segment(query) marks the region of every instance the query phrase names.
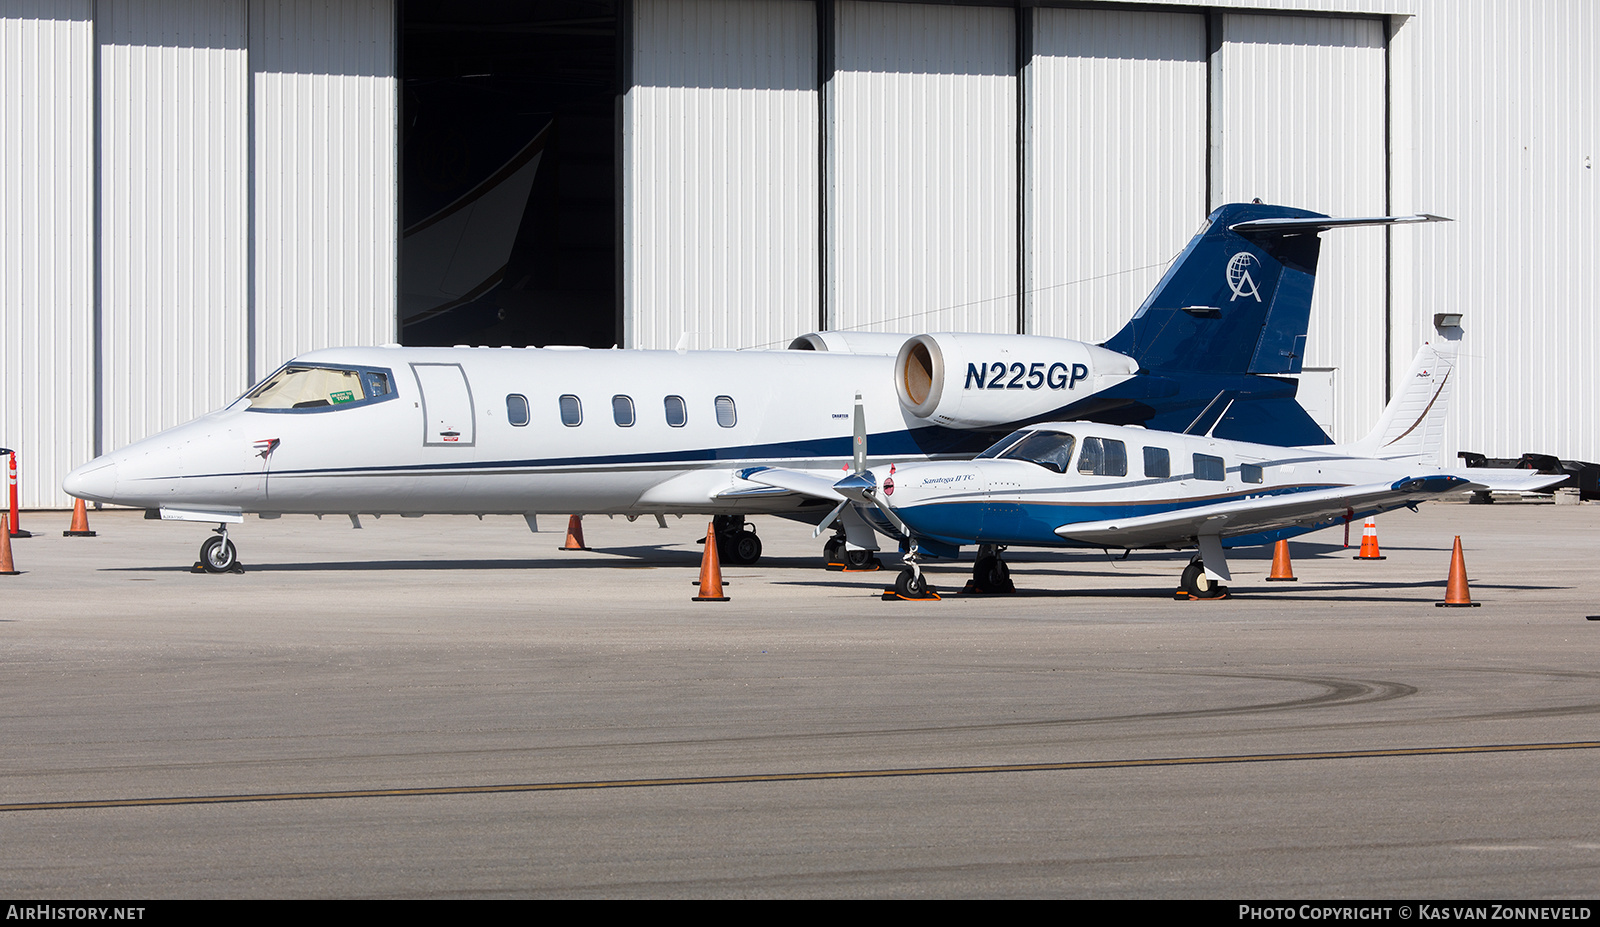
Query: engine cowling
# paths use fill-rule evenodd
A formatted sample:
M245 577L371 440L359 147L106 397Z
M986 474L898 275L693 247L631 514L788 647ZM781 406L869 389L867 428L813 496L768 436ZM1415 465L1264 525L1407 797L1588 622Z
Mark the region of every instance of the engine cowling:
M810 350L862 355L876 355L893 356L912 335L904 333L828 331L806 333L794 339L788 346L788 350Z
M901 347L895 362L896 388L903 407L915 417L955 428L986 428L1040 418L1136 375L1138 363L1125 355L1078 341L1040 336L960 333L933 333L914 336Z

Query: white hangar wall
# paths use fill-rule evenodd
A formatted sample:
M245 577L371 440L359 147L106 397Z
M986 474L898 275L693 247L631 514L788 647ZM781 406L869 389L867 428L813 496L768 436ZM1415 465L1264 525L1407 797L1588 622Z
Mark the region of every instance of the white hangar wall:
M91 0L73 3L50 0L3 0L0 4L0 444L18 450L23 506L57 505L60 476L91 457L94 447L94 140L92 83L94 46Z
M1593 276L1600 240L1600 7L1582 0L1552 0L1540 3L1422 1L1415 16L1402 22L1391 43L1397 105L1396 133L1407 150L1397 150L1395 209L1433 211L1456 220L1416 236L1414 257L1395 266L1408 272L1406 300L1395 299L1395 354L1408 356L1429 333L1434 312L1463 312L1465 333L1458 396L1445 446L1503 456L1542 451L1571 459L1600 460L1600 427L1593 398L1600 393L1600 314L1595 311Z
M807 0L746 3L727 0L635 0L632 57L633 84L623 100L623 265L624 341L632 347L673 348L687 331L694 349L785 344L797 334L817 328L819 223L817 61L814 5Z
M0 228L0 442L18 449L24 507L70 506L58 487L65 473L93 456L219 408L288 357L315 347L393 340L396 159L393 8L387 0L110 0L74 3L0 0Z

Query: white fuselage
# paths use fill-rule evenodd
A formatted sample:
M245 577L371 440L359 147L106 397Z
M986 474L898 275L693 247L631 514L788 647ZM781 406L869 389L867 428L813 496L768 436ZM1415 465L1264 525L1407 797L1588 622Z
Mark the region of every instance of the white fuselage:
M889 356L798 351L704 352L392 347L330 349L301 356L289 364L383 372L389 393L362 401L360 387L306 408L257 408L247 399L94 460L68 475L64 488L74 496L115 504L227 513L791 513L816 502L737 479L735 471L756 464L832 470L851 460L852 405L858 392L873 423L874 463L972 455L994 436L929 425L903 412L896 397Z

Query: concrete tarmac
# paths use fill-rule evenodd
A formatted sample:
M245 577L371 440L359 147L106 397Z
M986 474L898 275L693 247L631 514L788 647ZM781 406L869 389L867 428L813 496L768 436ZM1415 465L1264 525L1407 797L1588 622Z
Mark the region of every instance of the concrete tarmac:
M208 897L731 897L1593 898L1600 889L1600 623L1598 506L1431 504L1378 519L1383 562L1355 562L1335 529L1292 544L1297 583L1267 583L1268 551L1236 552L1231 599L1172 601L1185 553L1011 552L1018 595L909 603L877 598L895 574L825 573L808 526L759 518L767 556L757 567L726 567L728 603L691 603L705 522L585 519L589 553L558 552L565 519L546 517L535 535L517 518L332 519L250 520L234 529L245 574L189 573L206 526L144 521L137 512L90 513L96 539L62 538L66 513L25 513L33 538L13 542L18 576L0 577L0 896L25 899ZM1458 533L1479 609L1437 609ZM959 590L971 562L930 570L936 589Z

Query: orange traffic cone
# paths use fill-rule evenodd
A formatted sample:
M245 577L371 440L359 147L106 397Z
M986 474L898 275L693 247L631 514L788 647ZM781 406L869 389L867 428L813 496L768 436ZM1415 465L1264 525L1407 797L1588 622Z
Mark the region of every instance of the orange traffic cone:
M1266 581L1297 581L1297 577L1293 576L1288 545L1286 540L1278 540L1275 545L1271 572Z
M1436 607L1478 607L1481 603L1471 602L1460 537L1456 535L1448 577L1446 597L1444 601L1435 603Z
M570 515L565 544L557 550L568 551L586 551L590 550L584 543L581 521L581 515Z
M62 533L64 537L95 537L97 533L89 529L86 512L86 506L83 499L76 499L70 528Z
M1352 559L1359 560L1381 560L1386 559L1380 552L1375 523L1370 517L1365 523L1359 553Z
M700 594L692 598L692 601L701 601L720 602L729 601L728 597L722 595L722 581L720 571L720 563L715 535L715 526L712 522L708 527L708 532L703 549L700 577L698 582Z
M10 539L9 520L9 514L0 514L0 575L19 575L19 571L15 571Z

